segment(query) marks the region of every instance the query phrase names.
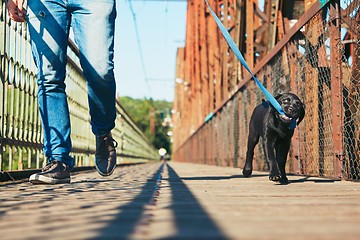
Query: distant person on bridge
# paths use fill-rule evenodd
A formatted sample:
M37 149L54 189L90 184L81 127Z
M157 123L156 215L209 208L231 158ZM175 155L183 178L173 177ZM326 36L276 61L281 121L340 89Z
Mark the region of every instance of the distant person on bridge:
M73 28L75 41L80 51L80 61L88 88L88 99L90 111L92 130L96 137L96 150L95 165L98 172L103 176L111 175L116 165L116 141L112 138L111 131L115 125L116 112L115 103L115 82L113 69L114 65L113 59L114 55L114 27L116 15L115 0L103 0L99 1L89 0L28 0L27 8L25 12L24 0L8 0L7 5L9 16L12 20L19 22L27 21L33 54L38 70L38 100L44 134L44 142L43 149L48 162L41 172L31 175L29 182L53 184L70 182L70 172L76 163L70 154L72 148L70 136L70 121L65 84L67 56L67 50L70 24Z

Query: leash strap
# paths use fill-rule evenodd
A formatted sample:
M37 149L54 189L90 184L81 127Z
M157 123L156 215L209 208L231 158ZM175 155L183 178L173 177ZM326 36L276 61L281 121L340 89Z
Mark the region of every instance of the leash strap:
M225 27L210 6L207 0L204 0L208 7L213 17L221 31L223 35L229 46L241 63L250 74L258 86L270 103L279 113L280 114L286 115L278 101L273 97L273 96L262 84L255 76L250 69L248 65L234 41L229 33ZM294 129L296 126L296 119L292 118L290 126L290 129Z

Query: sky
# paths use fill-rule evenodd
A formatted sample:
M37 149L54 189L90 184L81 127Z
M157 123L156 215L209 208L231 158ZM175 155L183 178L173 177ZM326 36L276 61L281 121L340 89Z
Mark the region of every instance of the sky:
M174 97L174 85L176 69L176 58L177 48L185 46L185 36L186 14L187 5L186 1L148 0L131 0L132 12L128 0L116 0L117 7L117 14L115 34L115 72L118 96L127 96L139 99L147 98L148 99L173 101ZM136 19L139 38L138 42L134 18L132 13L134 13Z

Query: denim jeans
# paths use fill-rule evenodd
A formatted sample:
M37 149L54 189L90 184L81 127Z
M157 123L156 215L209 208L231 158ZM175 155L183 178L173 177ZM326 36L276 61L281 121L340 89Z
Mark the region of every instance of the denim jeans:
M115 0L28 0L27 16L33 56L38 68L38 100L44 134L44 152L49 162L56 159L62 161L71 168L74 166L74 159L69 155L71 151L70 126L70 121L68 105L65 89L65 84L67 53L66 54L70 25L73 29L75 41L80 51L80 61L84 76L87 82L89 107L90 111L92 132L97 136L104 135L113 129L115 125L116 110L115 105L115 82L113 69L114 41L114 27L116 15Z

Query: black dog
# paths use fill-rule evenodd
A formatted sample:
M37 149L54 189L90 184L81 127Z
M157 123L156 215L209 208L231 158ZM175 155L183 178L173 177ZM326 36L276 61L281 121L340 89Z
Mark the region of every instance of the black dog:
M265 156L270 170L269 179L273 181L280 181L280 183L284 184L288 183L285 170L286 161L291 141L294 131L291 126L291 122L297 120L297 125L302 121L305 115L305 106L295 94L289 93L284 93L275 97L281 106L286 115L280 115L272 105L268 102L264 101L255 108L251 118L249 126L248 145L246 157L246 161L244 166L243 173L244 177L249 177L252 173L252 164L254 153L254 149L259 140L260 135L263 139Z

